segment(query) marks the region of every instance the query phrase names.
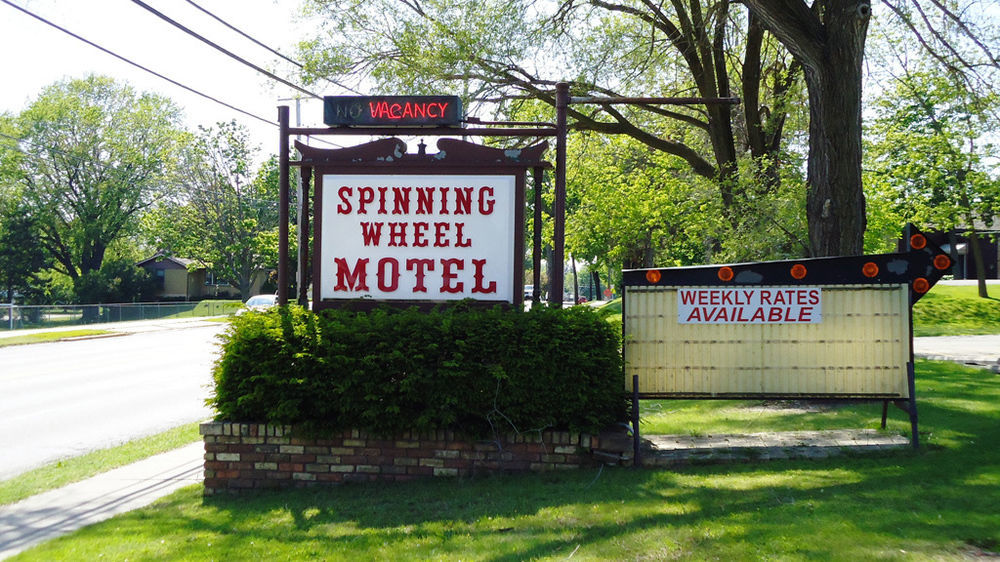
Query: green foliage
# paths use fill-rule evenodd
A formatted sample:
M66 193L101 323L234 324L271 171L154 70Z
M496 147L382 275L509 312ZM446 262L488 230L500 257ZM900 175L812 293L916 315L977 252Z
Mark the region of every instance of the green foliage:
M203 129L184 151L185 164L180 173L182 185L175 197L166 200L146 215L144 228L152 245L176 256L198 260L200 264L211 268L216 277L239 289L243 300L249 297L254 281L268 269L277 267L278 193L278 168L276 158L270 158L255 171L251 163L257 151L250 143L248 129L232 121Z
M674 158L652 150L624 137L602 137L595 134L573 138L573 152L578 158L568 167L567 184L567 243L575 257L593 263L599 270L661 266L687 265L703 262L705 257L704 236L719 221L705 218L718 215L719 207L714 189L692 175Z
M99 270L87 272L76 279L74 285L74 292L78 302L82 304L136 302L152 300L156 289L155 283L149 271L136 266L135 260L116 256L105 260Z
M215 369L216 393L210 401L223 420L264 422L320 429L356 428L386 434L410 430L456 429L474 435L553 428L594 431L625 418L626 403L621 378L620 336L616 330L586 306L559 310L540 306L526 312L496 308L484 311L460 305L432 311L378 309L370 313L327 311L319 316L295 306L237 316L225 338L223 353Z
M0 192L0 298L17 293L26 294L36 283L35 275L47 265L47 256L38 250L35 240L39 222L20 201L19 195L11 193L9 197Z
M164 98L149 94L138 94L131 88L105 77L91 76L83 79L60 82L48 87L19 115L0 118L0 128L6 136L16 139L14 150L0 152L0 181L18 188L25 208L36 221L36 248L42 248L62 272L74 279L100 270L109 246L136 233L140 215L162 192L174 167L179 138L177 107Z
M872 249L882 249L898 236L899 225L910 222L920 226L948 230L961 227L968 228L980 221L988 225L1000 212L1000 181L996 177L993 155L996 149L987 140L995 134L995 120L990 112L997 98L986 98L966 91L945 75L913 71L897 79L892 90L875 103L878 114L869 127L867 179L869 196L876 201L870 207L870 222L874 228L865 245Z

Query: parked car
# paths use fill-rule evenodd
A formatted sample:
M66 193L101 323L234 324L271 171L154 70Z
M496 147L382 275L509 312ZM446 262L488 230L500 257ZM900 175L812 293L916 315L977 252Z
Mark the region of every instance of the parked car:
M245 313L249 311L261 311L266 310L276 305L277 299L277 295L273 294L263 294L250 297L245 303L244 307L237 311L237 315Z

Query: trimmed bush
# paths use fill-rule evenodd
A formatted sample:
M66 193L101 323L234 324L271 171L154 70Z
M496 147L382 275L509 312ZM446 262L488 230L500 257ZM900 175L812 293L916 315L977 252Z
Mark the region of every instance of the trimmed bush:
M623 383L619 332L589 307L558 309L538 307L526 312L502 308L474 309L461 304L428 312L382 308L371 312L325 311L321 315L293 306L235 317L224 338L223 353L214 370L215 394L209 401L219 413L217 420L293 425L310 430L359 429L385 435L406 431L450 429L473 435L488 435L497 432L551 429L594 432L627 418L627 402Z

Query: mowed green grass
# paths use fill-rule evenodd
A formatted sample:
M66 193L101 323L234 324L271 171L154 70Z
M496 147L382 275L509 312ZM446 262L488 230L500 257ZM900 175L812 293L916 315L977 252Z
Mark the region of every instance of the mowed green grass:
M93 337L113 334L113 332L107 330L85 329L78 330L47 332L24 335L11 336L0 338L0 347L15 345L19 345L50 342L83 337Z
M0 481L0 506L12 503L42 492L60 487L127 464L201 440L198 429L199 423L191 423L153 435L136 439L111 448L94 451L83 455L62 460L29 471L9 479Z
M1000 334L1000 286L992 285L988 286L990 298L982 298L978 296L978 287L974 285L944 285L938 284L914 306L914 336L923 336Z
M357 484L331 488L203 498L201 486L188 487L147 508L132 512L39 546L14 560L581 560L759 560L960 560L1000 550L1000 375L951 364L920 361L916 369L922 450L901 449L874 457L844 456L828 459L685 467L673 470L593 469L520 476L438 480L399 484ZM801 422L786 419L779 409L747 401L738 416L725 408L703 408L698 431L721 434L748 424L751 431L792 427L854 427L878 424L879 406L846 404L835 412L795 413ZM665 430L692 423L688 412L673 421L675 405L662 404ZM893 408L890 429L905 432L909 426L906 416Z

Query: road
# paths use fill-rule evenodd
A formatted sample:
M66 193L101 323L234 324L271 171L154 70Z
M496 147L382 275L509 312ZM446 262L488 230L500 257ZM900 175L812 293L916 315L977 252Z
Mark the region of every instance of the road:
M53 461L116 445L129 440L211 417L213 413L203 402L210 395L211 367L218 354L216 335L224 329L223 323L186 328L126 334L107 338L5 347L0 348L0 480Z

